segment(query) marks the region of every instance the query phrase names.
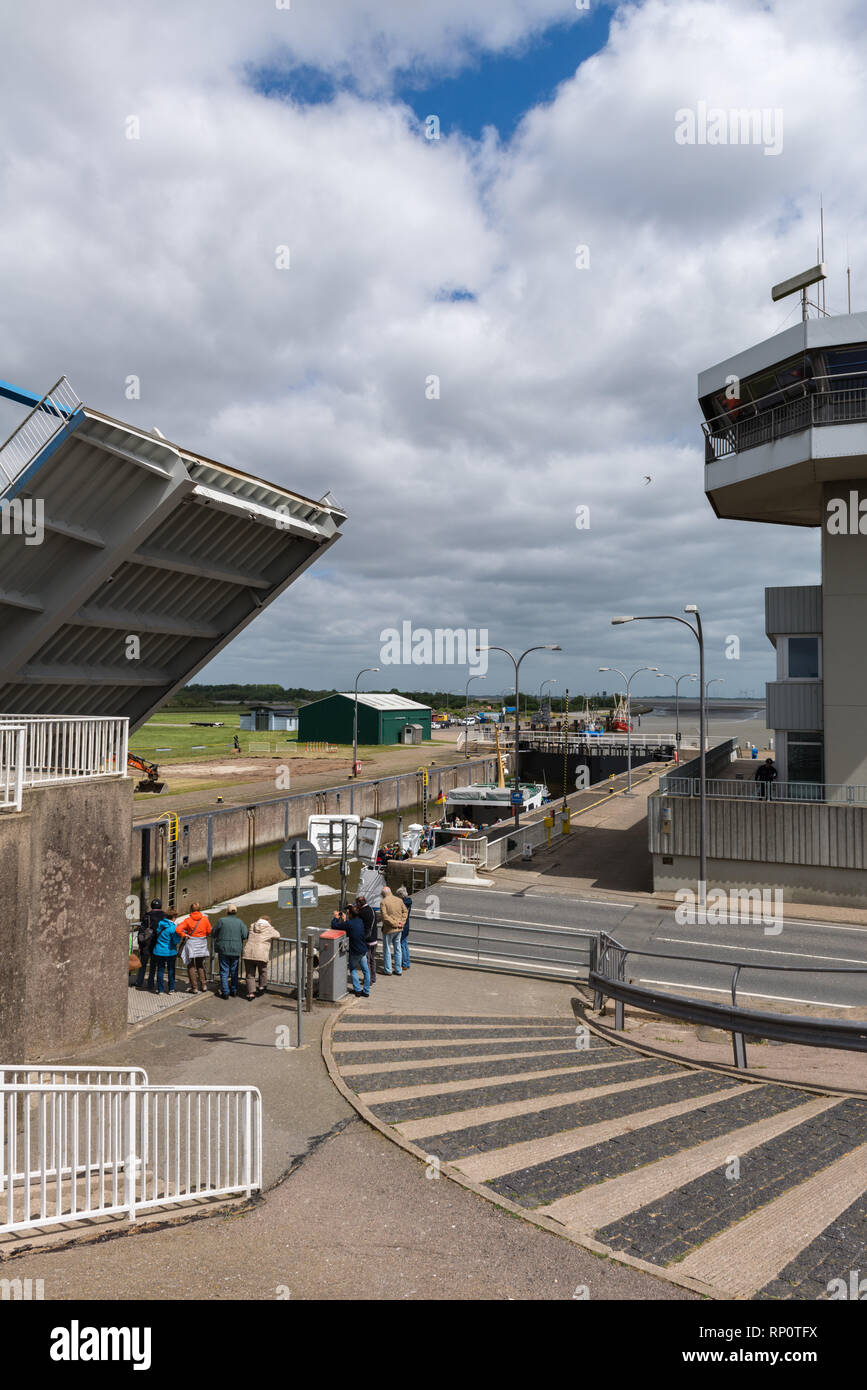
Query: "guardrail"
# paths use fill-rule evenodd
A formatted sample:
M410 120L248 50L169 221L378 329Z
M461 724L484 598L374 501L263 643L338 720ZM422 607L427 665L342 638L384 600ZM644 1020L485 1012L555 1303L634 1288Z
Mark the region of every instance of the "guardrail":
M10 486L52 438L64 427L68 420L82 404L65 375L46 393L0 447L0 471Z
M707 784L707 795L711 797L779 802L811 802L858 805L867 804L867 785L825 784L802 782L762 782L727 779L708 779ZM699 779L670 773L661 778L659 789L663 795L694 797L700 794Z
M457 841L459 848L460 862L473 864L479 867L487 867L487 858L488 842L485 837L475 837L473 838L462 838Z
M297 976L295 956L296 952L296 944L294 938L280 938L272 938L270 955L268 965L268 987L295 991L297 982ZM220 983L219 958L209 941L209 951L207 977L210 983ZM303 993L305 985L306 930L302 940L301 965L301 984ZM245 975L243 958L239 962L239 991L244 987ZM177 971L183 969L178 961Z
M128 718L89 716L4 715L0 716L0 809L21 810L23 788L104 777L127 776Z
M784 388L790 392L800 391L789 400L757 411L754 404L747 402L733 409L729 415L702 422L706 445L706 463L779 439L808 428L845 423L859 423L867 420L867 385L836 390L820 389L815 383L834 379L816 377L798 387ZM851 379L865 376L861 374L852 374Z
M149 1085L141 1069L68 1069L13 1066L0 1070L0 1107L4 1116L0 1147L0 1233L125 1213L132 1222L139 1211L206 1198L251 1193L262 1185L262 1107L257 1087ZM64 1081L5 1080L8 1075L64 1074ZM86 1079L96 1073L110 1077L96 1082Z
M520 924L482 923L460 917L444 916L429 918L414 910L411 921L410 946L413 957L430 963L481 969L497 973L519 974L545 978L585 981L589 978L596 938L596 934L579 932L569 928L554 928Z
M673 751L677 746L676 733L649 734L645 735L634 729L629 740L626 731L614 733L569 732L565 737L567 751L572 752L587 750L602 749L607 751L623 749L625 753L629 743L635 756L643 750L652 751ZM541 732L522 731L520 737L520 748L537 748L541 751L553 751L562 753L564 749L564 735L563 731Z
M744 1008L737 1003L737 991L740 975L743 969L816 975L867 975L867 967L795 967L670 954L626 947L603 932L598 939L597 954L588 979L595 992L595 1006L598 1011L606 997L615 999L615 1031L624 1029L624 1005L628 1003L650 1012L728 1031L732 1036L734 1066L740 1069L747 1067L746 1036L842 1050L867 1051L867 1023L815 1017L778 1015ZM646 958L723 966L731 971L731 1006L693 998L673 995L626 981L626 962L630 955Z

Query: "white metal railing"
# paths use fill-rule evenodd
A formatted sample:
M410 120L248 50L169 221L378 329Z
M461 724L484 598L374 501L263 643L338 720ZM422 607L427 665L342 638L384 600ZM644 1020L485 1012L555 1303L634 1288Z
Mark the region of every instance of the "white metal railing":
M26 730L23 725L0 723L0 810L9 809L20 810L22 805L26 740Z
M126 776L129 718L89 716L0 715L0 809L21 809L23 787L65 782L109 776Z
M64 375L48 391L0 447L0 470L7 485L11 485L53 437L64 427L68 420L81 405L80 399ZM3 479L0 479L0 491L3 487Z
M707 779L707 795L715 798L770 801L777 802L807 802L862 805L867 804L867 785L827 784L807 782L758 782L751 780ZM659 790L662 795L693 797L700 796L700 778L668 774L660 779Z
M0 1233L112 1215L127 1215L132 1221L141 1210L206 1198L251 1193L262 1186L262 1109L260 1092L254 1087L149 1085L141 1068L93 1069L18 1067L0 1068ZM62 1075L61 1081L32 1081L32 1075Z
M460 862L473 864L480 867L487 867L488 840L484 837L477 838L462 838L458 842L460 857Z

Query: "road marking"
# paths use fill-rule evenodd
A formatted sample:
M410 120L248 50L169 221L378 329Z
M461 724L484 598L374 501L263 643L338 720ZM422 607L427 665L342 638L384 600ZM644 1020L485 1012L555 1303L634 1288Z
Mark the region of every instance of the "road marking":
M794 1002L832 1008L854 1009L859 1006L807 999L773 995L747 991L741 997L774 1000L778 1002ZM723 994L731 998L731 988L726 989L697 984L690 986L685 983L651 979L639 976L639 983L644 984L658 985L680 989L690 989Z
M678 938L658 937L653 940L678 944L686 944L710 947L747 953L774 954L789 956L796 958L837 962L841 964L851 964L862 967L867 971L867 962L862 958L841 958L789 951L784 951L772 948L753 948L710 941L700 941Z
M540 894L533 901L577 903L593 905L600 907L622 909L644 906L644 904L628 903L611 903L602 901L577 898L567 895L546 895ZM511 889L474 888L470 891L473 897L486 894L491 895L515 897L515 892ZM458 888L457 884L453 885L449 884L449 888ZM438 885L430 884L431 890ZM430 890L416 890L419 893ZM525 893L529 890L525 889L521 893Z
M432 921L448 921L460 924L462 922L493 926L500 925L530 928L541 928L560 931L573 932L578 931L583 935L593 934L598 935L601 929L587 928L577 928L564 924L513 919L501 919L486 917L476 917L469 914L459 917L451 917L445 914L440 914L437 918L425 919Z

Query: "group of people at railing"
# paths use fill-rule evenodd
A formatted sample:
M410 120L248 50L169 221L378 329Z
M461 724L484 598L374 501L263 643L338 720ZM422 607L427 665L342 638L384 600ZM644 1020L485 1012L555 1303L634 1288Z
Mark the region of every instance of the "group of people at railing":
M350 992L359 997L369 997L372 985L377 981L376 951L380 930L382 934L382 971L385 975L400 977L411 965L408 941L412 900L406 888L400 885L394 893L384 884L377 903L360 894L345 910L336 911L331 923L332 929L344 932L348 936Z
M134 987L157 994L177 992L176 969L178 960L188 969L188 994L207 993L211 951L217 956L219 967L219 995L224 999L240 994L240 967L243 961L247 1001L252 1001L266 992L271 942L280 935L266 916L260 917L248 927L238 915L236 905L231 904L213 926L198 902L194 902L188 915L176 919L165 911L160 899L152 899L150 910L144 916L138 931L138 969Z

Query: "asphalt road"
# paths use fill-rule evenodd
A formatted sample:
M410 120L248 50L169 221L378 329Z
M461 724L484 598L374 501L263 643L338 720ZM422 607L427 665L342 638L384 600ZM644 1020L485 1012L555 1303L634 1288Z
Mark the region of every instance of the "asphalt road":
M738 983L738 998L753 1001L756 1008L773 1008L773 1002L828 1005L851 1010L853 1019L867 1015L867 975L824 974L837 966L842 970L867 969L867 927L789 920L777 931L777 924L743 923L717 926L678 922L673 911L624 900L619 902L549 894L532 886L518 890L505 886L491 889L447 887L441 881L437 886L441 915L491 923L532 924L608 933L625 946L671 958L657 959L639 954L629 959L629 975L636 983L705 988L729 999L732 971L726 964L711 964L712 959L744 964ZM672 959L680 955L691 956L707 964ZM787 967L787 971L756 969L760 966Z

